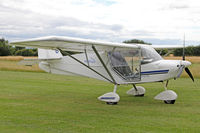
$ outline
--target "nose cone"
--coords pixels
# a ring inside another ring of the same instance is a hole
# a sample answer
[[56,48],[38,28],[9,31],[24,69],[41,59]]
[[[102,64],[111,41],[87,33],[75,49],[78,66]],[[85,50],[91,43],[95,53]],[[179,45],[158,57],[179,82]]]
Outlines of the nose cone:
[[191,62],[187,61],[182,61],[182,66],[183,64],[186,68],[187,67],[191,65]]

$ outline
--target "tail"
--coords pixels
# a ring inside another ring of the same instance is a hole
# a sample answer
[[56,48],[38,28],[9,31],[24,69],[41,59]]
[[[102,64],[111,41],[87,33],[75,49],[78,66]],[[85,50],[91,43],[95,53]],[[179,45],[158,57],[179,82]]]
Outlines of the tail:
[[56,50],[42,49],[38,48],[38,59],[61,59],[63,56],[60,51],[56,49]]

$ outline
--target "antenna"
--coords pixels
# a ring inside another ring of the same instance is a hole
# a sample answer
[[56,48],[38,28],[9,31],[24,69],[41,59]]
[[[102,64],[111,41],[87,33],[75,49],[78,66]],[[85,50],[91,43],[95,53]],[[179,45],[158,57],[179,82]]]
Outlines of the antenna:
[[183,46],[183,60],[185,60],[185,33],[184,33]]

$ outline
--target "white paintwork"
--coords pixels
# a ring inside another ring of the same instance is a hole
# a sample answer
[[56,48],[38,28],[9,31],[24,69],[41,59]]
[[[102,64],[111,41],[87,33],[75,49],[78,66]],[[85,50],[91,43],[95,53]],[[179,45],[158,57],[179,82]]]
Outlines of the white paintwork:
[[120,99],[119,95],[117,93],[113,92],[108,92],[110,93],[107,93],[97,98],[101,101],[108,102],[118,102]]
[[133,44],[117,43],[105,42],[92,40],[86,39],[77,38],[58,36],[46,36],[48,37],[43,37],[31,39],[10,42],[11,45],[26,47],[40,48],[49,49],[55,49],[59,48],[63,50],[73,51],[84,52],[85,49],[87,49],[87,51],[93,51],[91,47],[93,45],[100,51],[112,50],[114,46],[115,47],[121,48],[123,49],[136,48],[140,47],[136,44],[132,45]]
[[[114,72],[111,67],[109,63],[107,65],[108,68],[118,84],[123,84],[142,83],[150,82],[163,81],[169,79],[176,78],[179,71],[177,65],[181,65],[179,60],[160,60],[158,61],[143,65],[141,65],[141,72],[153,71],[164,70],[169,70],[169,72],[164,74],[145,75],[141,74],[141,81],[133,82],[129,82],[125,81]],[[40,68],[48,72],[51,70],[52,73],[57,73],[55,72],[59,71],[64,74],[77,75],[89,77],[94,78],[101,80],[108,81],[103,78],[97,74],[86,67],[67,56],[64,56],[62,59],[58,60],[49,60],[45,61],[47,63],[41,62],[40,64]],[[88,53],[88,57],[91,61],[90,63],[90,67],[95,69],[96,71],[100,72],[109,79],[111,80],[111,79],[96,56],[94,53]],[[86,59],[84,54],[75,54],[77,55],[72,55],[75,57],[86,64],[87,64]],[[105,63],[109,60],[106,57],[105,53],[101,53],[100,55],[106,58],[103,58]],[[41,67],[43,66],[49,66],[47,67]]]
[[179,65],[180,65],[180,60],[161,60],[147,64],[143,65],[141,65],[141,72],[163,70],[169,70],[168,73],[163,74],[147,75],[142,75],[141,77],[141,81],[140,83],[150,82],[163,81],[174,78],[176,78],[179,71],[179,67],[176,66]]
[[[51,73],[69,75],[75,75],[84,76],[101,80],[108,81],[113,81],[115,84],[135,84],[152,82],[165,81],[171,79],[177,78],[181,75],[183,68],[190,66],[192,64],[188,61],[176,60],[163,60],[160,56],[153,48],[160,48],[162,47],[155,46],[132,44],[117,43],[103,42],[91,40],[75,38],[54,36],[46,37],[39,38],[20,41],[12,42],[9,44],[24,47],[43,48],[38,50],[39,59],[38,60],[40,68],[45,71]],[[108,52],[116,50],[131,50],[132,52],[137,49],[140,54],[139,61],[139,69],[136,70],[137,67],[131,69],[140,73],[140,79],[134,80],[125,80],[122,75],[121,75],[114,70],[109,57],[108,56]],[[111,102],[118,102],[120,98],[116,92],[116,85],[115,86],[114,92],[110,92],[103,95],[98,98],[102,101]],[[166,90],[155,97],[155,99],[164,100],[174,100],[177,98],[177,94],[173,91],[169,90]],[[71,55],[86,65],[89,63],[89,67],[93,69],[98,72],[97,73],[80,63],[68,56],[63,56],[58,49],[65,51],[71,51],[86,52],[87,54],[83,53]],[[137,86],[138,92],[133,88],[127,92],[127,94],[136,95],[140,95],[145,93],[145,89],[143,87]],[[111,77],[105,69],[97,56],[93,50],[93,46],[96,48],[99,54],[115,81],[115,83]],[[102,97],[115,97],[112,99],[102,99]],[[98,73],[106,77],[105,78],[99,75]]]
[[154,97],[154,99],[159,100],[164,100],[162,101],[167,100],[176,100],[178,96],[177,95],[174,91],[170,90],[166,90],[162,92],[161,93]]
[[[91,60],[90,67],[101,73],[111,80],[110,76],[109,76],[105,70],[97,57],[91,47],[95,46],[106,64],[109,70],[115,79],[117,84],[125,84],[153,82],[162,81],[174,78],[177,78],[178,73],[180,73],[179,66],[183,64],[187,66],[191,64],[190,62],[178,60],[163,60],[163,59],[149,63],[141,65],[141,81],[125,81],[114,72],[111,67],[109,61],[107,54],[107,51],[111,51],[115,48],[124,49],[131,49],[140,48],[151,49],[153,50],[151,46],[145,45],[132,44],[116,43],[103,42],[91,40],[75,38],[65,37],[53,36],[48,37],[43,37],[39,38],[20,41],[12,42],[10,43],[11,45],[35,47],[39,48],[54,49],[49,52],[52,54],[47,54],[48,52],[44,52],[44,55],[41,54],[41,59],[58,58],[63,58],[59,60],[47,60],[44,64],[44,60],[39,66],[44,70],[48,72],[50,71],[53,73],[58,73],[74,75],[78,75],[85,76],[102,80],[107,81],[103,78],[97,74],[87,68],[81,64],[75,61],[69,57],[62,57],[62,54],[57,55],[54,53],[55,49],[59,48],[63,50],[68,50],[77,51],[81,52],[86,50],[88,55],[88,59]],[[86,58],[84,53],[80,54],[72,55],[76,58],[85,63]],[[162,71],[167,70],[168,72],[162,74],[153,73],[154,71]],[[146,72],[152,72],[153,74],[142,74]]]
[[187,61],[181,61],[181,65],[182,65],[186,67],[190,66],[191,64],[191,62]]
[[59,59],[63,57],[59,50],[55,49],[55,50],[44,49],[38,48],[38,59],[48,59],[46,60],[51,59]]
[[129,95],[137,96],[145,94],[145,88],[141,86],[137,86],[136,85],[137,91],[134,87],[127,91],[126,93]]
[[183,45],[152,45],[153,48],[158,49],[167,49],[165,48],[170,49],[179,48],[183,48]]

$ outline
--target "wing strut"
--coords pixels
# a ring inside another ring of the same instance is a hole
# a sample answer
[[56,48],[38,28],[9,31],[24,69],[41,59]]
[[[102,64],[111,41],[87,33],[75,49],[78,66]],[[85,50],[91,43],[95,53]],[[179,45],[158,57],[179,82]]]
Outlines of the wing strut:
[[90,67],[89,64],[87,53],[86,49],[84,49],[84,51],[86,58],[88,66],[89,67]]
[[[70,57],[78,62],[91,70],[105,79],[112,83],[117,84],[106,77],[95,70],[89,66],[88,66],[81,61],[77,59],[70,54],[66,51],[65,50],[65,54],[66,54]],[[62,50],[58,48],[60,51],[62,54]]]
[[103,66],[110,77],[113,81],[114,84],[117,84],[115,80],[112,75],[103,61],[96,49],[94,45],[92,45],[92,48],[100,61]]

